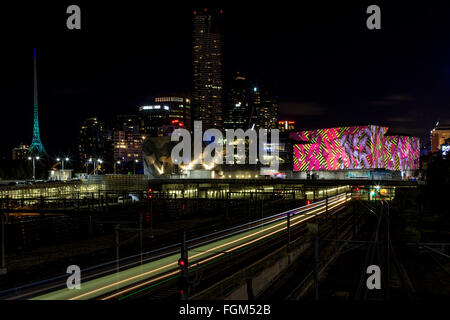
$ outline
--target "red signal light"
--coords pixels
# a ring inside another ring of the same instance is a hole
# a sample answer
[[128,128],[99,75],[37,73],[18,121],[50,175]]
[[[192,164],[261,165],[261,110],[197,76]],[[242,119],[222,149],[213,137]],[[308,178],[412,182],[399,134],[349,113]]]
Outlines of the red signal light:
[[180,294],[184,294],[188,292],[189,290],[189,285],[188,280],[185,276],[181,276],[178,280],[178,291]]
[[184,267],[186,264],[186,263],[185,259],[181,258],[178,260],[178,264],[180,267]]
[[307,205],[310,205],[311,203],[310,199],[309,201],[308,199],[306,202]]

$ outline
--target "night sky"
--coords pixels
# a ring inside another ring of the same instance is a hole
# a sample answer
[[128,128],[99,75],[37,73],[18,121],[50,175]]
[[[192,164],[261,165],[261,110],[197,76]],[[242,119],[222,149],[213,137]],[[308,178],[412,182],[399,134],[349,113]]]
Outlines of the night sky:
[[[245,8],[236,4],[223,6],[225,19],[224,40],[225,79],[229,79],[232,72],[239,71],[256,83],[272,87],[279,97],[281,110],[280,119],[295,119],[300,129],[322,128],[341,125],[376,124],[392,126],[395,132],[416,135],[428,139],[427,134],[437,121],[450,124],[450,6],[443,1],[425,2],[396,1],[392,4],[377,1],[342,4],[342,1],[305,3],[278,2],[269,5],[262,2],[246,2]],[[39,104],[42,143],[52,157],[64,154],[76,155],[76,143],[81,121],[90,115],[110,120],[117,114],[135,113],[139,105],[151,103],[154,95],[165,93],[189,93],[191,89],[192,12],[196,5],[171,2],[162,7],[154,1],[96,2],[96,6],[86,1],[56,2],[52,4],[3,6],[1,19],[2,63],[0,80],[2,113],[0,131],[2,156],[10,157],[11,148],[22,142],[31,144],[33,113],[33,47],[37,47]],[[82,31],[66,30],[66,9],[71,3],[81,6]],[[366,7],[377,3],[381,8],[382,30],[367,30],[366,25]]]

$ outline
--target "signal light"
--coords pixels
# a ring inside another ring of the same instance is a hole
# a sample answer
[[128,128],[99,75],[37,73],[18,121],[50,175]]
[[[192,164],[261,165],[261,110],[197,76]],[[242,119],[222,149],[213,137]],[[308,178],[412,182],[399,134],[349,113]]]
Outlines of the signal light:
[[306,202],[306,205],[310,205],[311,203],[310,199],[309,201],[308,199]]
[[181,294],[184,294],[188,292],[188,282],[187,278],[183,277],[180,277],[178,280],[178,285],[177,283],[178,288],[178,292]]
[[183,268],[186,266],[187,266],[187,262],[184,258],[180,258],[178,261],[178,265]]

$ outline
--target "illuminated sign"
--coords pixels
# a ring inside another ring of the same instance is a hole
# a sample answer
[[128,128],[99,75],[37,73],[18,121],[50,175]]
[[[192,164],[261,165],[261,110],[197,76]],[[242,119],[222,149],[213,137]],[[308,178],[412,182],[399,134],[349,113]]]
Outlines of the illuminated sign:
[[161,105],[151,105],[147,106],[143,106],[139,107],[139,111],[150,110],[162,110],[162,109],[167,111],[169,110],[169,106],[163,106],[163,108],[161,108]]

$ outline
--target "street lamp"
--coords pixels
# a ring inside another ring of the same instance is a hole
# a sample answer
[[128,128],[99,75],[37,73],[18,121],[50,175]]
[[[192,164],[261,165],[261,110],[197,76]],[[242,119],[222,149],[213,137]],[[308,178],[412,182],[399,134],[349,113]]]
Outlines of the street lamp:
[[64,162],[67,161],[65,162],[69,161],[69,158],[67,157],[63,159],[58,158],[56,159],[59,163],[60,160],[62,164],[62,170],[64,170]]
[[136,174],[136,169],[135,171],[136,167],[135,169],[136,163],[138,163],[138,161],[136,158],[133,164],[133,170],[134,168],[133,173]]
[[104,162],[101,159],[89,158],[88,163],[92,163],[93,161],[94,167],[94,175],[98,174],[97,173],[97,163],[101,164]]
[[98,164],[102,164],[104,162],[100,159],[98,159],[94,160],[94,162],[95,169],[94,170],[94,174],[97,175],[97,168]]
[[92,161],[92,158],[89,158],[86,164],[86,175],[90,174],[89,173],[89,163],[93,162]]
[[40,157],[38,156],[34,156],[36,157],[28,157],[28,160],[32,160],[33,170],[33,175],[32,179],[35,180],[35,161],[40,159]]

